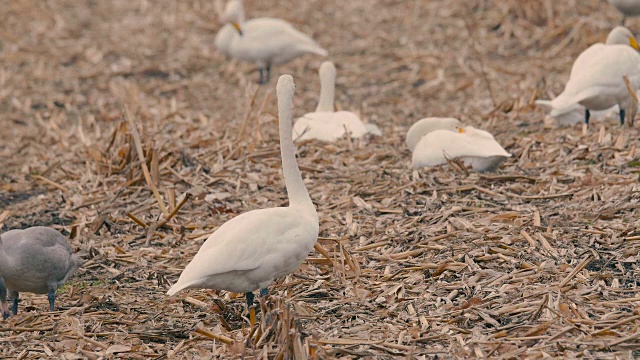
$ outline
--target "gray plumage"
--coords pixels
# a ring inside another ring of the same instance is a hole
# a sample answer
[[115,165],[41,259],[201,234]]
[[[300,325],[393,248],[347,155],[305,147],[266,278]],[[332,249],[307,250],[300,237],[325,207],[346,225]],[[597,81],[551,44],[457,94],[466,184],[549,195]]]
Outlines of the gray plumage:
[[78,268],[82,262],[73,252],[73,250],[64,236],[57,231],[47,227],[33,227],[22,230],[11,230],[0,235],[0,281],[0,302],[2,306],[3,316],[7,316],[7,295],[12,302],[12,312],[16,315],[19,292],[29,292],[39,294],[48,294],[50,309],[54,309],[55,293],[57,288],[63,285]]

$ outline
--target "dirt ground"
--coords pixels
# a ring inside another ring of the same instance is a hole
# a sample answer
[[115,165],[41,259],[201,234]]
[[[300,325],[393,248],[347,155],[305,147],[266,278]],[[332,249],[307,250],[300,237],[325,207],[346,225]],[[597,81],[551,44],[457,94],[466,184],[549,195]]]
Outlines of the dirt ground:
[[[582,127],[544,128],[544,112],[532,103],[561,93],[575,57],[591,44],[603,40],[622,17],[604,1],[463,0],[244,0],[248,17],[271,16],[287,20],[325,46],[338,70],[336,98],[338,107],[354,111],[383,130],[384,136],[329,144],[309,142],[298,145],[298,162],[320,217],[320,241],[326,256],[314,250],[298,271],[274,284],[258,315],[259,325],[252,330],[244,312],[243,295],[191,289],[171,298],[164,294],[209,234],[227,220],[247,210],[287,205],[280,165],[274,86],[279,73],[293,74],[297,87],[293,113],[300,115],[315,108],[319,92],[318,67],[324,59],[309,55],[274,69],[271,83],[258,88],[255,66],[224,58],[213,45],[223,3],[209,0],[177,1],[12,0],[0,4],[0,229],[48,225],[62,231],[87,263],[58,293],[58,310],[48,313],[46,295],[21,294],[21,313],[0,323],[0,358],[51,358],[77,359],[322,358],[632,358],[640,356],[640,247],[638,130],[610,121],[593,121],[586,133]],[[494,174],[469,173],[454,164],[412,171],[404,138],[409,125],[425,116],[452,116],[491,132],[513,156]],[[135,124],[152,181],[145,180],[131,123]],[[633,32],[640,32],[640,18],[626,21]],[[164,213],[180,208],[167,222]]]

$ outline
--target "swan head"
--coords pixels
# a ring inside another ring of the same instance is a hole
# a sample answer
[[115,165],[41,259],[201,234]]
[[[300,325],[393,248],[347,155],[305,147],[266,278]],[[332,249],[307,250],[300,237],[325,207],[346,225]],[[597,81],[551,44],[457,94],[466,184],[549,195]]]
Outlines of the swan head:
[[446,130],[454,132],[458,132],[458,128],[462,128],[462,124],[458,119],[452,118],[424,118],[413,124],[409,130],[406,139],[407,145],[412,152],[421,138],[431,132],[438,130]]
[[295,86],[292,75],[284,74],[279,77],[278,82],[276,87],[277,97],[287,99],[292,98],[295,90]]
[[242,35],[242,30],[240,26],[245,20],[244,6],[243,5],[242,0],[230,0],[227,4],[223,13],[222,20],[229,23],[237,30],[240,35]]
[[627,28],[623,26],[617,26],[610,32],[607,38],[606,43],[608,45],[620,44],[624,45],[628,45],[635,49],[636,51],[640,51],[640,46],[632,32]]
[[319,69],[319,75],[321,80],[324,79],[331,79],[335,80],[336,76],[336,69],[334,65],[331,61],[326,61],[321,64],[321,65]]

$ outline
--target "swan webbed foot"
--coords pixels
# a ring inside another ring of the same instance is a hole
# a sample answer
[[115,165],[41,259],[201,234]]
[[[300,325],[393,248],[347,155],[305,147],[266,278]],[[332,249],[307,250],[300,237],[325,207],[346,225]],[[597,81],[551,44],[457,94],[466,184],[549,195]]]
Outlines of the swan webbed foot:
[[56,292],[55,290],[51,290],[48,294],[48,299],[50,307],[50,311],[54,311],[54,307],[56,296]]
[[585,109],[585,124],[589,125],[590,113],[589,109]]
[[623,125],[624,125],[625,116],[626,112],[624,109],[620,109],[620,124]]

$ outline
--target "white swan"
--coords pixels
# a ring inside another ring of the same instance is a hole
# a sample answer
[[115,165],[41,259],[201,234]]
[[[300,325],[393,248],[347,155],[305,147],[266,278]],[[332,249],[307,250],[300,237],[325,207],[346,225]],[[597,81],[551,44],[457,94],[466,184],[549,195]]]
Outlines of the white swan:
[[340,111],[334,112],[335,85],[336,71],[334,64],[328,61],[321,64],[319,71],[321,86],[320,100],[315,112],[308,113],[297,119],[293,129],[293,140],[305,140],[314,139],[331,142],[337,140],[342,137],[345,133],[349,133],[352,138],[359,138],[368,133],[375,135],[381,135],[380,130],[374,124],[364,124],[356,114],[348,111]]
[[569,79],[563,92],[549,103],[553,109],[562,109],[578,104],[585,106],[585,124],[589,122],[591,110],[605,110],[615,105],[620,107],[620,122],[624,124],[625,110],[629,103],[629,93],[622,77],[627,76],[633,88],[636,89],[640,87],[640,56],[638,52],[639,46],[634,36],[627,28],[619,26],[610,31],[606,44],[594,44],[579,55],[573,65]]
[[617,8],[623,15],[622,24],[623,26],[627,17],[640,16],[640,0],[608,0],[610,4]]
[[452,118],[424,118],[415,123],[409,130],[407,134],[407,144],[412,153],[412,168],[435,166],[446,163],[448,159],[460,158],[467,166],[471,165],[474,170],[479,172],[494,171],[506,158],[511,157],[495,140],[491,133],[469,126],[463,127],[458,119]]
[[48,294],[50,310],[54,310],[57,288],[65,283],[70,276],[78,269],[82,262],[73,252],[71,247],[64,236],[57,231],[47,227],[33,227],[22,230],[10,230],[0,235],[0,301],[3,318],[7,318],[9,314],[7,299],[7,292],[12,303],[11,311],[15,315],[18,311],[18,302],[19,292],[29,292],[39,294]]
[[257,63],[260,75],[259,84],[266,84],[270,79],[271,66],[285,63],[305,53],[311,53],[323,56],[327,56],[327,51],[320,46],[309,36],[296,30],[293,26],[284,20],[273,18],[260,18],[245,20],[244,6],[241,0],[230,0],[227,4],[222,18],[227,24],[216,34],[215,45],[220,51],[228,55],[244,61]]
[[170,296],[185,288],[204,288],[245,293],[252,320],[255,313],[253,309],[253,291],[260,289],[261,295],[265,295],[267,286],[276,279],[296,270],[316,243],[319,229],[318,215],[303,182],[295,157],[295,151],[292,139],[292,101],[295,87],[291,75],[282,75],[278,80],[277,91],[279,114],[279,129],[282,163],[286,187],[289,200],[289,207],[283,207],[255,210],[240,215],[225,223],[207,239],[193,259],[185,268],[176,284],[166,293]]
[[409,130],[406,137],[406,142],[409,149],[413,152],[420,139],[429,133],[436,130],[444,130],[455,131],[462,126],[461,122],[457,119],[453,118],[448,118],[430,117],[421,119],[412,125]]

